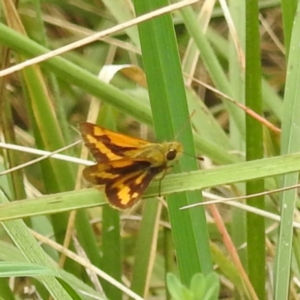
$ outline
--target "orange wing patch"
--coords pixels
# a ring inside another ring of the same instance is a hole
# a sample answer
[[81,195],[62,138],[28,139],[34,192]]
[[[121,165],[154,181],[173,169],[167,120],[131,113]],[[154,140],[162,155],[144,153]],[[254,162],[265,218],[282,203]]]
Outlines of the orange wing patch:
[[80,129],[85,143],[95,158],[97,162],[109,161],[119,159],[125,156],[126,158],[126,152],[140,148],[142,146],[149,144],[148,141],[136,138],[128,137],[124,135],[117,133],[111,131],[93,124],[85,122],[80,124]]

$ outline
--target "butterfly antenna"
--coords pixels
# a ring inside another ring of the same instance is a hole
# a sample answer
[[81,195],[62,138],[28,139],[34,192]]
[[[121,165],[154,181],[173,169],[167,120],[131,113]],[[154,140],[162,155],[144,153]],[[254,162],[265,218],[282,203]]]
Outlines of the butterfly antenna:
[[201,156],[196,156],[183,152],[184,155],[191,157],[200,161],[204,161],[204,158]]
[[195,115],[196,111],[195,109],[194,109],[187,120],[185,122],[183,126],[180,131],[176,134],[176,140],[177,140],[179,135],[184,131],[182,130],[185,130],[193,116]]
[[162,176],[159,180],[159,190],[158,195],[159,197],[163,196],[161,194],[161,185],[162,181],[166,175],[168,171],[168,169],[172,168],[172,166],[168,166],[163,172]]

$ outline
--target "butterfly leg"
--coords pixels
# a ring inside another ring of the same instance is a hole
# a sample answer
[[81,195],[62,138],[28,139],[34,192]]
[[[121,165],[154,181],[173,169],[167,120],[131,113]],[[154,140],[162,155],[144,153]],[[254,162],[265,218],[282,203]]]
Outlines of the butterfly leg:
[[161,185],[162,181],[166,175],[168,171],[168,169],[170,169],[173,167],[171,166],[167,166],[163,171],[161,174],[161,177],[159,179],[159,190],[158,195],[159,197],[163,196],[161,194]]

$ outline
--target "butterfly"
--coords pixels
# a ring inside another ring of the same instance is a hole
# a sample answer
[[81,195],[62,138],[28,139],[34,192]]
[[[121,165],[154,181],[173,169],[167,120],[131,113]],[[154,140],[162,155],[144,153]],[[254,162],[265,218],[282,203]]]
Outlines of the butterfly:
[[119,209],[127,209],[134,205],[141,197],[153,178],[167,170],[180,156],[183,151],[182,145],[178,142],[151,143],[149,141],[120,134],[91,123],[84,122],[80,124],[80,129],[84,143],[94,157],[97,163],[94,165],[87,167],[83,170],[83,175],[85,179],[95,185],[99,186],[103,185],[106,196],[112,207]]

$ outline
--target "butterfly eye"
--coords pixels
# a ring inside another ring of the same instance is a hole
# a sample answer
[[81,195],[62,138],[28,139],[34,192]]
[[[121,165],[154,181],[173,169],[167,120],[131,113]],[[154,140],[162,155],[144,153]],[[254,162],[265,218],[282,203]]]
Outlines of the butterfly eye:
[[167,152],[166,156],[167,160],[171,160],[175,159],[177,151],[173,149],[171,149]]

